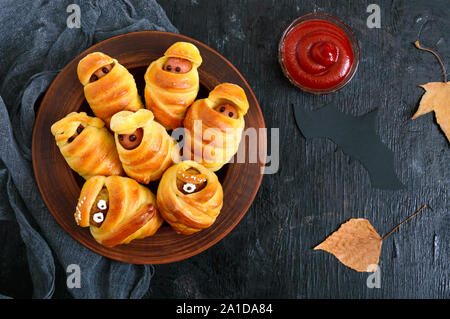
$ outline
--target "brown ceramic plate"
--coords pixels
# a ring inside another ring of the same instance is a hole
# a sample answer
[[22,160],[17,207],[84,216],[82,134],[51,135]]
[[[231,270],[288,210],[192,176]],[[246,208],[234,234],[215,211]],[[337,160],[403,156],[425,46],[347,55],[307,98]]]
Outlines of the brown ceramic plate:
[[[81,188],[85,181],[69,168],[61,154],[50,131],[51,125],[71,112],[85,111],[92,114],[84,97],[83,89],[78,80],[76,70],[79,60],[87,54],[96,51],[101,51],[115,58],[134,75],[141,97],[145,84],[143,77],[146,69],[151,62],[163,55],[166,49],[175,42],[180,41],[191,42],[199,48],[203,61],[199,69],[201,87],[198,98],[206,97],[209,91],[217,85],[224,82],[235,83],[244,89],[249,100],[250,108],[245,118],[247,127],[257,128],[260,152],[266,154],[266,133],[258,128],[265,128],[264,119],[256,97],[244,78],[232,64],[218,53],[206,45],[188,37],[177,34],[163,32],[143,31],[118,36],[108,39],[93,46],[72,60],[57,76],[46,93],[40,105],[34,127],[32,145],[33,167],[38,186],[48,209],[62,228],[83,245],[104,256],[124,262],[140,264],[158,264],[174,262],[193,256],[212,246],[228,234],[244,216],[255,197],[261,183],[265,159],[265,155],[255,163],[229,163],[216,173],[223,184],[224,202],[223,208],[215,223],[209,228],[190,236],[176,234],[167,224],[163,225],[154,236],[132,241],[130,244],[107,248],[97,243],[91,235],[88,228],[82,228],[76,225],[73,215]],[[148,187],[156,194],[157,183]],[[248,141],[243,141],[244,145],[248,146]]]

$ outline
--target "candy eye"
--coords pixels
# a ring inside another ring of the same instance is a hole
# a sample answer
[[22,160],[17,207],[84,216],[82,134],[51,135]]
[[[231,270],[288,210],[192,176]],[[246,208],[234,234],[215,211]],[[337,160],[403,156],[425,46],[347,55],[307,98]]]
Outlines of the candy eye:
[[220,113],[224,116],[228,116],[230,118],[234,119],[238,119],[239,117],[239,115],[236,108],[233,105],[229,104],[222,104],[224,105],[217,106],[215,109],[216,111]]
[[118,137],[120,144],[124,148],[128,150],[131,150],[137,148],[140,144],[143,138],[144,131],[143,128],[138,128],[137,130],[130,134],[119,134]]
[[168,72],[175,73],[183,74],[189,72],[192,68],[192,64],[193,63],[188,60],[181,58],[169,57],[166,61],[162,67],[162,69]]
[[114,66],[114,62],[110,64],[99,68],[91,75],[90,80],[90,82],[94,82],[105,76],[105,75],[109,73]]
[[101,210],[105,210],[107,209],[107,205],[105,200],[100,200],[97,205],[97,207]]
[[103,222],[104,218],[104,217],[103,213],[99,212],[98,212],[93,215],[93,219],[96,223],[100,223]]
[[183,185],[183,190],[187,193],[193,193],[195,191],[196,187],[194,184],[190,183],[185,183],[187,184]]

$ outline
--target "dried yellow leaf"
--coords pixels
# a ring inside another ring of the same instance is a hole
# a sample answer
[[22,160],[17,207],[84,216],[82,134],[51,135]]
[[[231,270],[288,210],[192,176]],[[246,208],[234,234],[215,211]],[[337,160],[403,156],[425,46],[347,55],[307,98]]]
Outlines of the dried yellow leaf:
[[376,272],[381,251],[382,239],[368,220],[360,218],[357,219],[351,219],[347,222],[341,225],[339,229],[328,237],[320,244],[313,249],[316,250],[324,250],[334,255],[341,262],[345,265],[359,272]]
[[435,112],[436,120],[439,125],[446,136],[448,141],[450,142],[450,82],[430,82],[421,86],[427,92],[423,95],[417,111],[412,118],[412,120],[422,115],[433,111]]

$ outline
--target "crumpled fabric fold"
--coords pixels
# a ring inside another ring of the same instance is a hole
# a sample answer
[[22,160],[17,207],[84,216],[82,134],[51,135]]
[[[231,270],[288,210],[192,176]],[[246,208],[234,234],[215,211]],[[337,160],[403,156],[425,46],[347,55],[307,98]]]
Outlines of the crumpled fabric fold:
[[[94,253],[71,238],[57,223],[46,207],[39,192],[32,169],[31,147],[32,133],[35,116],[35,105],[60,70],[75,57],[93,44],[116,35],[135,31],[152,30],[178,32],[168,19],[163,9],[154,1],[104,1],[47,1],[43,0],[31,1],[4,0],[0,4],[0,184],[0,220],[15,221],[19,225],[20,235],[25,245],[33,287],[32,298],[52,298],[55,288],[55,263],[60,263],[64,270],[73,264],[80,266],[80,287],[68,288],[69,293],[75,298],[140,298],[148,291],[154,268],[148,265],[135,265],[114,261]],[[77,5],[80,10],[80,28],[69,28],[66,21],[73,11],[67,9],[69,5]],[[0,298],[9,298],[0,292]]]

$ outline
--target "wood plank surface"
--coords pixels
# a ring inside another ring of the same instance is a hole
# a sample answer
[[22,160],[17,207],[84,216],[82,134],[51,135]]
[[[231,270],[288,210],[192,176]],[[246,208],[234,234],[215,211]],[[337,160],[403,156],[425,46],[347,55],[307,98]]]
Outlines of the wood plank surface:
[[[279,1],[275,0],[231,1],[193,1],[160,1],[168,16],[181,33],[193,37],[217,50],[233,63],[246,78],[258,98],[268,127],[279,128],[280,167],[278,173],[264,176],[261,189],[249,212],[231,234],[214,247],[189,260],[170,265],[158,266],[148,297],[295,298],[448,298],[450,285],[448,275],[450,156],[449,145],[431,113],[415,121],[410,120],[424,91],[416,85],[442,80],[442,70],[433,55],[417,50],[412,43],[419,38],[423,45],[437,50],[448,66],[450,59],[448,4],[444,1],[379,1],[381,12],[381,29],[369,29],[365,23],[369,15],[366,11],[371,1]],[[284,78],[277,61],[277,44],[284,29],[296,17],[314,11],[326,12],[340,17],[352,28],[359,40],[361,55],[359,67],[355,76],[345,88],[331,95],[315,96],[299,91]],[[337,150],[334,142],[324,139],[305,140],[295,125],[291,104],[298,104],[313,110],[332,102],[343,112],[358,116],[378,108],[377,130],[382,140],[394,153],[397,175],[407,188],[399,191],[373,189],[367,172],[357,161]],[[356,272],[344,266],[329,254],[311,249],[351,217],[368,218],[381,235],[386,234],[397,224],[420,208],[423,203],[430,207],[402,227],[383,243],[380,261],[381,273],[381,288],[368,289],[366,283],[368,274]]]
[[[251,208],[236,228],[215,246],[196,256],[181,262],[157,266],[146,298],[449,298],[449,227],[450,149],[432,114],[410,121],[424,92],[418,85],[433,81],[442,81],[442,70],[432,54],[417,50],[412,43],[419,39],[423,46],[436,49],[448,67],[450,60],[450,27],[448,1],[442,0],[431,1],[409,0],[377,1],[381,9],[381,29],[369,29],[366,24],[368,1],[231,0],[227,1],[197,0],[160,0],[161,5],[180,33],[204,42],[232,62],[248,81],[259,101],[268,128],[279,128],[280,167],[277,173],[264,176],[260,190]],[[314,11],[326,12],[342,18],[353,30],[358,38],[361,52],[359,67],[352,81],[342,90],[326,96],[315,96],[299,91],[284,78],[277,60],[277,45],[284,28],[296,17]],[[291,105],[301,105],[313,110],[332,102],[340,111],[357,116],[378,108],[377,131],[384,143],[393,151],[397,175],[406,188],[397,192],[372,188],[367,171],[355,160],[339,151],[332,141],[324,139],[305,140],[296,127]],[[380,261],[381,273],[381,288],[367,288],[368,274],[355,272],[340,263],[329,253],[311,250],[349,218],[367,218],[382,237],[403,220],[425,204],[429,207],[383,242]],[[17,251],[2,251],[2,258],[17,256],[17,267],[0,276],[0,285],[7,292],[24,295],[25,287],[18,288],[10,278],[23,274],[26,261],[24,248],[17,244]],[[0,247],[7,241],[20,241],[17,229],[4,222],[0,226]],[[64,290],[65,274],[59,270],[55,298],[68,296]],[[269,154],[273,148],[268,131]]]

